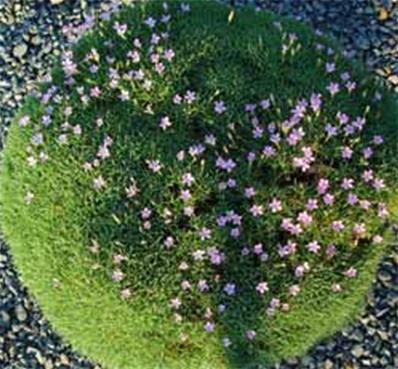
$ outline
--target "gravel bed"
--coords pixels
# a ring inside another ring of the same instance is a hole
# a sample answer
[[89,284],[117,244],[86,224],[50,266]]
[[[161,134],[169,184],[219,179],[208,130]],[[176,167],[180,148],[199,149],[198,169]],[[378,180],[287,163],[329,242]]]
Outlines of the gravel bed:
[[[87,20],[86,16],[109,8],[111,1],[87,0],[0,0],[0,147],[13,113],[38,78],[43,78],[67,39],[62,31],[64,26],[72,23],[75,27]],[[390,86],[398,92],[398,1],[381,0],[221,0],[234,6],[250,5],[270,9],[278,13],[296,18],[308,23],[312,26],[338,38],[349,53],[364,60],[370,69],[385,79]],[[398,369],[398,239],[381,265],[373,291],[368,295],[366,312],[356,323],[334,337],[316,346],[307,356],[278,365],[273,369]],[[0,369],[91,369],[100,367],[79,356],[52,331],[36,304],[21,284],[6,246],[0,241]]]

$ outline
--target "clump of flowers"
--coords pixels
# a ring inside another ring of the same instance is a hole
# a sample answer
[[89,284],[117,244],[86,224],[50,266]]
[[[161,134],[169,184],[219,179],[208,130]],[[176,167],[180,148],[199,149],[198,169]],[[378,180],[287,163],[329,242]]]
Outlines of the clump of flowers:
[[[37,95],[41,111],[33,115],[23,114],[18,121],[21,130],[30,130],[26,170],[39,170],[60,153],[78,162],[85,179],[78,191],[89,194],[94,210],[87,232],[90,242],[87,246],[97,273],[104,273],[114,285],[121,300],[128,303],[139,297],[156,302],[155,293],[165,296],[168,302],[168,318],[178,325],[194,322],[210,335],[222,329],[229,312],[244,311],[242,319],[247,319],[246,327],[238,334],[251,345],[261,338],[254,314],[265,317],[271,322],[279,314],[289,314],[291,306],[303,291],[305,279],[332,271],[334,279],[327,282],[330,292],[337,295],[350,288],[353,279],[358,278],[361,255],[383,243],[383,232],[390,218],[389,195],[392,183],[388,168],[384,168],[385,137],[377,131],[376,115],[371,112],[380,105],[354,104],[365,95],[372,99],[367,85],[356,79],[338,53],[323,44],[322,37],[313,42],[314,72],[319,80],[311,89],[307,85],[286,94],[283,89],[266,93],[263,87],[249,94],[251,86],[244,85],[238,96],[217,78],[210,85],[185,72],[184,56],[174,35],[174,27],[182,18],[191,16],[188,4],[165,3],[132,27],[120,18],[103,16],[105,22],[99,37],[103,46],[77,53],[72,50],[64,51],[61,60],[63,82],[59,85],[50,82]],[[300,35],[286,31],[279,22],[271,30],[279,40],[278,65],[292,65],[303,51]],[[34,206],[40,199],[33,188],[27,188],[24,199],[26,206]],[[222,336],[224,347],[234,347],[234,337]]]

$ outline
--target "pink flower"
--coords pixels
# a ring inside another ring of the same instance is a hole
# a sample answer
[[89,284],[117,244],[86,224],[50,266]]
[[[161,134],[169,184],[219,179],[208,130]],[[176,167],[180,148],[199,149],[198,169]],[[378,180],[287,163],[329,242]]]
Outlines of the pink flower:
[[117,269],[113,271],[112,276],[112,280],[116,282],[119,282],[123,280],[125,276],[123,272],[119,269]]
[[306,248],[312,253],[318,253],[321,247],[320,246],[317,241],[314,241],[310,242],[310,243],[306,245]]
[[187,290],[191,289],[192,287],[190,282],[186,280],[185,280],[181,282],[181,286],[182,290],[186,291]]
[[255,339],[257,335],[256,331],[252,330],[247,330],[246,332],[246,336],[248,340],[253,340]]
[[381,244],[383,241],[383,237],[379,235],[374,235],[376,236],[373,236],[372,240],[373,244]]
[[311,224],[313,220],[312,216],[305,211],[304,211],[300,213],[299,214],[297,218],[297,219],[303,226],[307,226]]
[[282,209],[282,204],[280,200],[275,198],[269,203],[269,207],[272,213],[280,212]]
[[353,150],[350,147],[346,146],[342,148],[342,158],[345,159],[349,159],[351,158],[353,154]]
[[262,295],[266,293],[265,292],[269,291],[268,283],[266,282],[260,282],[256,287],[256,291],[260,294]]
[[310,211],[316,210],[318,207],[318,203],[317,199],[310,199],[307,201],[306,208],[309,212]]
[[341,186],[344,190],[348,190],[353,188],[354,186],[354,180],[352,178],[348,178],[344,177],[342,182]]
[[170,248],[174,245],[174,238],[170,236],[168,236],[164,241],[164,243],[165,247],[169,249]]
[[130,289],[128,288],[124,288],[126,289],[121,290],[120,294],[122,299],[124,299],[125,300],[130,298],[132,294]]
[[169,118],[170,117],[164,116],[166,117],[162,117],[160,121],[159,126],[162,130],[165,130],[169,128],[172,124]]
[[264,210],[262,205],[254,205],[252,206],[251,206],[250,210],[249,210],[251,214],[255,217],[259,217],[263,215],[264,214]]
[[326,205],[332,205],[334,202],[334,196],[332,194],[328,193],[327,193],[323,196],[323,200]]
[[290,286],[288,290],[289,290],[289,294],[294,297],[298,295],[301,289],[299,285],[293,285],[291,286]]
[[173,309],[178,310],[180,307],[182,303],[181,302],[179,298],[177,297],[170,300],[170,305]]
[[202,241],[211,239],[211,237],[212,231],[209,229],[205,227],[204,227],[200,230],[199,234],[200,238]]
[[349,278],[355,278],[357,276],[357,272],[356,268],[355,268],[351,266],[351,267],[347,269],[344,273],[345,276]]
[[355,236],[361,237],[365,234],[366,230],[366,228],[364,224],[363,223],[357,224],[359,223],[356,223],[353,228],[353,232]]
[[105,187],[106,183],[102,176],[101,175],[93,179],[93,185],[94,189],[98,191]]
[[326,254],[328,258],[332,258],[337,252],[337,250],[335,246],[336,245],[331,244],[329,245],[328,245],[326,250]]
[[377,192],[385,188],[386,187],[383,179],[375,178],[373,181],[372,185],[373,187]]
[[355,205],[359,200],[357,196],[357,195],[354,194],[350,192],[347,197],[347,203],[350,205]]
[[333,283],[331,287],[331,289],[334,293],[338,293],[342,291],[342,289],[341,285],[337,283]]
[[152,172],[157,173],[161,171],[162,166],[159,161],[160,160],[147,160],[146,162],[148,167]]
[[263,246],[260,242],[259,244],[254,245],[253,250],[254,254],[259,255],[261,255],[263,252]]
[[149,208],[145,207],[141,212],[141,218],[145,220],[149,219],[152,213],[152,212]]
[[324,195],[329,187],[329,180],[323,178],[319,180],[317,187],[318,194],[322,195],[323,193]]
[[333,221],[331,225],[332,230],[335,232],[340,232],[344,229],[344,225],[342,221],[340,220],[336,220],[338,221]]
[[180,194],[180,198],[185,202],[189,201],[191,197],[191,194],[189,190],[182,190]]

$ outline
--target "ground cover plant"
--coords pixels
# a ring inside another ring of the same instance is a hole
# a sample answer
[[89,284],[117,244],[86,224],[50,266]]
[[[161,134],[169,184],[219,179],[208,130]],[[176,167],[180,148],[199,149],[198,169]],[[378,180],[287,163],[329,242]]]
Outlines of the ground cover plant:
[[340,54],[330,41],[296,23],[251,10],[234,13],[215,3],[152,2],[131,7],[117,14],[102,14],[103,22],[87,33],[71,50],[65,50],[54,75],[31,96],[12,124],[2,160],[0,196],[2,228],[23,279],[56,329],[81,352],[111,368],[244,368],[302,354],[316,341],[336,331],[359,313],[379,260],[388,244],[385,234],[397,209],[397,135],[396,103],[386,90]]

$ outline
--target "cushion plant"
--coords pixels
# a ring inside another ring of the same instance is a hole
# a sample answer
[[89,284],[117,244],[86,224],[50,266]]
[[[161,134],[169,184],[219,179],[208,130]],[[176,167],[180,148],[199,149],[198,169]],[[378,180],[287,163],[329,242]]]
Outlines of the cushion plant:
[[174,1],[167,5],[157,2],[136,5],[113,15],[102,14],[103,21],[85,34],[71,50],[65,51],[50,80],[40,85],[36,93],[29,97],[11,127],[2,160],[1,179],[1,226],[23,280],[38,301],[50,322],[75,348],[111,369],[245,368],[258,363],[265,364],[303,353],[315,342],[335,332],[360,312],[379,260],[388,245],[386,231],[397,207],[396,103],[386,90],[336,50],[333,43],[302,25],[248,9],[234,13],[212,1],[183,4]]

